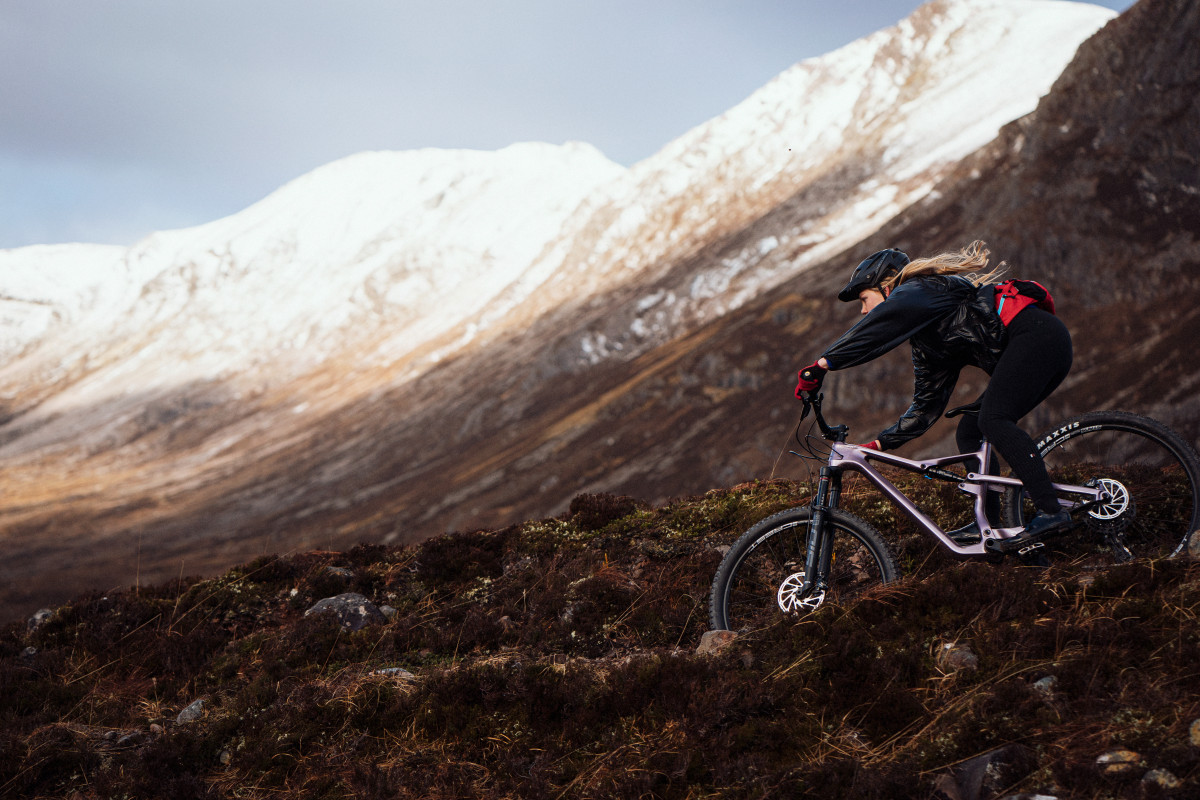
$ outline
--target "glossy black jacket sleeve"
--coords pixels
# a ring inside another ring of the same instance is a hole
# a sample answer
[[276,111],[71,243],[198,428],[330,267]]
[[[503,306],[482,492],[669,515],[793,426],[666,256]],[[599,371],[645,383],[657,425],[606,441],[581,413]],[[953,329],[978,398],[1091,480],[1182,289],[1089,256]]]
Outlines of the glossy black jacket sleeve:
[[844,334],[822,354],[829,364],[831,370],[839,370],[863,364],[890,351],[955,309],[960,302],[952,293],[935,284],[921,279],[900,286],[856,325]]
[[960,372],[959,368],[949,368],[943,364],[933,362],[923,348],[913,345],[913,359],[915,378],[914,398],[912,404],[896,423],[882,432],[878,439],[883,450],[891,450],[925,433],[940,417],[950,400]]

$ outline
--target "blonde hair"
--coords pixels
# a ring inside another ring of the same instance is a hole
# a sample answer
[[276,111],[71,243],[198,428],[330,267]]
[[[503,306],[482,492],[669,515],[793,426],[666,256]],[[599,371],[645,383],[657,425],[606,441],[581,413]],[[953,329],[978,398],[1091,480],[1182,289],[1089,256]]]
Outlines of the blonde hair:
[[983,241],[975,240],[961,250],[913,260],[896,275],[883,281],[880,287],[888,292],[907,281],[919,277],[930,275],[963,275],[977,287],[992,282],[1006,271],[1007,265],[1002,261],[996,268],[986,272],[988,266],[990,252]]

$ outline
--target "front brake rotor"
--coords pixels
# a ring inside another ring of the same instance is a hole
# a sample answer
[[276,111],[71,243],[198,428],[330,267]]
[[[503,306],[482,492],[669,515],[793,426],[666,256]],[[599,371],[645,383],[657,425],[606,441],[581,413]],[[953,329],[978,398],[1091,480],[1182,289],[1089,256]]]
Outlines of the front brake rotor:
[[805,581],[805,573],[802,571],[788,576],[781,584],[777,592],[777,604],[784,613],[804,613],[813,611],[822,603],[825,597],[825,590],[812,591],[806,596],[802,595],[803,588]]

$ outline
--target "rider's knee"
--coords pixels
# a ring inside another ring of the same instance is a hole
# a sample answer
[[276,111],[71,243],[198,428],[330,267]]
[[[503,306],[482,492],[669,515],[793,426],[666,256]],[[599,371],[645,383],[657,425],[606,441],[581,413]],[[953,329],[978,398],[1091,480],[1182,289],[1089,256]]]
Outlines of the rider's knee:
[[1016,426],[1016,420],[1007,415],[991,409],[984,409],[979,413],[977,421],[979,429],[985,437],[994,441],[998,436],[1002,436]]

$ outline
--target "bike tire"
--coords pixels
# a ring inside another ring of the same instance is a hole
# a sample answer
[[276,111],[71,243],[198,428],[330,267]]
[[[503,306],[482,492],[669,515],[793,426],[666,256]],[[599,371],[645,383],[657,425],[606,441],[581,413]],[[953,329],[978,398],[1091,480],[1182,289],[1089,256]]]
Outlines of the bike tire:
[[[813,513],[809,507],[797,507],[778,513],[759,522],[748,530],[731,546],[715,574],[710,595],[710,622],[712,629],[745,632],[778,622],[792,614],[780,605],[780,589],[786,585],[794,587],[803,580],[807,543]],[[840,510],[829,510],[825,519],[834,531],[833,563],[829,589],[821,598],[796,598],[798,611],[814,608],[824,599],[843,601],[875,586],[891,582],[899,576],[899,568],[890,547],[871,525],[858,517]]]
[[[1071,532],[1044,542],[1051,555],[1080,558],[1102,554],[1121,562],[1136,558],[1170,558],[1186,551],[1191,534],[1200,526],[1200,457],[1187,441],[1159,421],[1127,412],[1099,411],[1072,417],[1035,441],[1053,482],[1080,485],[1093,481],[1110,481],[1113,488],[1114,502],[1104,507],[1076,514],[1078,524]],[[1032,504],[1023,492],[1008,492],[1006,499],[1008,519],[1015,525],[1023,525],[1035,513]]]

